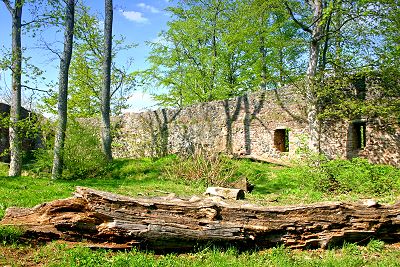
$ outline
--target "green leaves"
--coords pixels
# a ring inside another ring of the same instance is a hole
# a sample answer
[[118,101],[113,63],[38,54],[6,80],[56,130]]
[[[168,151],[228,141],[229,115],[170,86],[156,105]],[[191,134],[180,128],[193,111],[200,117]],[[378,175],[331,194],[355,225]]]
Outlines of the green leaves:
[[[102,67],[103,55],[102,51],[103,39],[103,30],[99,19],[96,14],[91,14],[89,8],[83,5],[79,5],[77,11],[75,30],[74,48],[69,73],[69,88],[68,113],[70,117],[94,117],[100,115],[100,103],[102,83]],[[135,74],[128,71],[131,64],[132,59],[127,59],[126,64],[121,66],[114,63],[111,69],[111,109],[112,114],[119,114],[123,108],[127,106],[126,102],[136,83]],[[123,37],[119,38],[113,38],[113,44],[112,57],[117,57],[118,53],[132,48],[136,46],[135,44],[126,44]],[[58,94],[54,93],[47,97],[43,100],[45,108],[47,112],[56,113],[57,95]]]
[[233,1],[215,0],[210,2],[194,1],[188,1],[168,9],[174,19],[168,23],[169,29],[160,34],[160,41],[151,43],[152,50],[148,59],[152,67],[142,73],[144,80],[164,89],[168,89],[168,95],[163,93],[155,97],[165,106],[185,106],[194,103],[227,98],[240,95],[248,91],[257,90],[262,83],[262,88],[275,88],[297,79],[299,72],[293,69],[304,65],[304,61],[299,54],[304,53],[305,43],[297,37],[298,31],[291,21],[287,19],[287,12],[275,1],[260,2],[249,0],[239,0]]

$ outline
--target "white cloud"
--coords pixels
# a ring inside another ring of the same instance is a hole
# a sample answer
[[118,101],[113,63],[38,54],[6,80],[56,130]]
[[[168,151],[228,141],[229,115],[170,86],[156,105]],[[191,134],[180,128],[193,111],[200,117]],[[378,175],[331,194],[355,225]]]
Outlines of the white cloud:
[[140,3],[136,5],[144,10],[147,10],[151,12],[152,13],[160,13],[160,10],[152,6],[148,5],[144,3]]
[[140,23],[147,23],[148,21],[148,19],[143,16],[143,13],[134,11],[126,11],[120,10],[120,11],[125,18],[132,21]]
[[130,108],[123,110],[124,113],[129,112],[136,112],[134,113],[142,112],[148,110],[154,110],[158,108],[157,103],[150,94],[142,92],[143,91],[135,91],[128,99],[128,103],[130,106]]
[[163,36],[159,36],[157,37],[152,39],[151,42],[152,43],[160,44],[161,45],[168,46],[172,44],[171,42],[166,40]]

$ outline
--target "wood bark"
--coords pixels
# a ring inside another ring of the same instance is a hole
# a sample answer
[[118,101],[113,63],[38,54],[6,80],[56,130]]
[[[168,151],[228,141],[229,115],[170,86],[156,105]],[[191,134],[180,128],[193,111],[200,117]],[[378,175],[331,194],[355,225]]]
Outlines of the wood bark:
[[205,195],[213,196],[217,196],[222,198],[223,199],[232,199],[236,200],[243,199],[245,198],[245,194],[243,189],[235,188],[214,187],[213,187],[208,187],[205,193]]
[[74,18],[75,10],[75,0],[69,0],[66,2],[65,13],[66,16],[65,23],[66,26],[64,34],[64,47],[63,54],[60,61],[59,80],[58,112],[58,122],[56,134],[55,138],[54,155],[52,171],[52,179],[56,179],[60,178],[62,174],[63,164],[63,155],[65,139],[65,135],[67,124],[67,108],[68,86],[68,75],[71,58],[72,54],[73,44]]
[[26,230],[25,234],[41,239],[62,239],[72,241],[88,240],[93,246],[104,247],[122,247],[126,248],[138,246],[146,249],[163,250],[178,250],[191,249],[202,244],[213,244],[235,245],[243,249],[252,248],[265,248],[281,244],[293,248],[325,248],[345,242],[367,242],[370,238],[380,239],[387,242],[398,242],[400,237],[400,204],[390,205],[380,205],[373,201],[366,201],[362,203],[350,203],[334,202],[295,206],[277,207],[256,206],[242,201],[229,201],[218,198],[204,198],[194,197],[185,200],[174,197],[143,198],[137,199],[81,187],[77,187],[74,197],[42,204],[32,208],[8,208],[1,225],[18,225]]
[[311,26],[307,26],[297,19],[287,1],[284,3],[292,19],[302,30],[310,35],[309,57],[306,75],[306,85],[305,92],[307,103],[307,116],[310,134],[309,143],[309,148],[312,152],[321,153],[320,140],[320,122],[317,117],[319,109],[316,91],[317,84],[316,83],[316,78],[318,70],[318,63],[320,56],[320,47],[321,39],[323,35],[323,31],[325,27],[323,21],[323,13],[324,9],[322,0],[308,0],[309,5],[311,8],[313,15]]
[[311,151],[315,152],[320,153],[320,123],[317,117],[318,113],[318,106],[316,92],[315,93],[316,85],[316,78],[318,67],[318,63],[320,55],[320,43],[322,32],[324,27],[322,23],[323,7],[322,0],[310,0],[309,3],[313,10],[313,22],[314,26],[311,32],[311,37],[309,57],[307,72],[306,83],[306,96],[308,104],[307,116],[308,120],[310,135],[309,147]]
[[10,115],[9,140],[10,146],[10,161],[9,176],[17,176],[21,175],[22,164],[21,141],[18,124],[21,116],[21,95],[22,57],[21,34],[22,26],[21,22],[22,16],[23,0],[16,0],[13,8],[8,0],[3,0],[3,1],[10,13],[12,18],[12,67],[11,65],[12,73],[12,95]]
[[112,139],[111,135],[110,112],[110,98],[111,76],[111,63],[112,59],[111,55],[112,47],[112,33],[113,11],[113,7],[112,0],[105,0],[105,10],[104,33],[104,49],[103,58],[104,56],[103,65],[103,82],[101,111],[102,115],[102,146],[103,152],[107,160],[110,161],[112,160],[112,152],[111,147]]

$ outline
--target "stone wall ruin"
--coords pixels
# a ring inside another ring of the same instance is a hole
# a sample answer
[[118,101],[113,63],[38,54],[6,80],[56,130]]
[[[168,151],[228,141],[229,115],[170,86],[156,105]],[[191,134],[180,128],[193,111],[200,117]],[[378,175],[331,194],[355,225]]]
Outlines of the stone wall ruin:
[[[282,90],[257,92],[231,99],[199,104],[182,109],[162,109],[140,113],[128,113],[121,116],[118,125],[118,130],[113,150],[114,156],[122,158],[149,156],[156,157],[172,153],[191,153],[199,149],[213,153],[224,153],[234,155],[247,155],[274,161],[289,161],[298,158],[307,153],[308,141],[308,126],[306,120],[306,105],[302,97],[293,97],[293,91],[281,89]],[[337,158],[350,159],[354,157],[360,157],[367,158],[370,162],[388,164],[400,167],[400,136],[399,125],[382,125],[379,119],[372,119],[366,120],[360,119],[353,121],[323,121],[321,128],[321,151],[330,158]]]

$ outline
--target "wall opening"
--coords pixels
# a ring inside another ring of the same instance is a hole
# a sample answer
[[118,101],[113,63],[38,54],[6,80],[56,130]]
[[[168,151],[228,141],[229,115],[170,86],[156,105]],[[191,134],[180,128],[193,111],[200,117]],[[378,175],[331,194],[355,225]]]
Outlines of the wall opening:
[[356,149],[364,149],[366,145],[366,123],[364,122],[353,122],[353,147]]
[[288,152],[289,150],[289,129],[276,129],[274,132],[274,145],[277,150],[281,152]]

